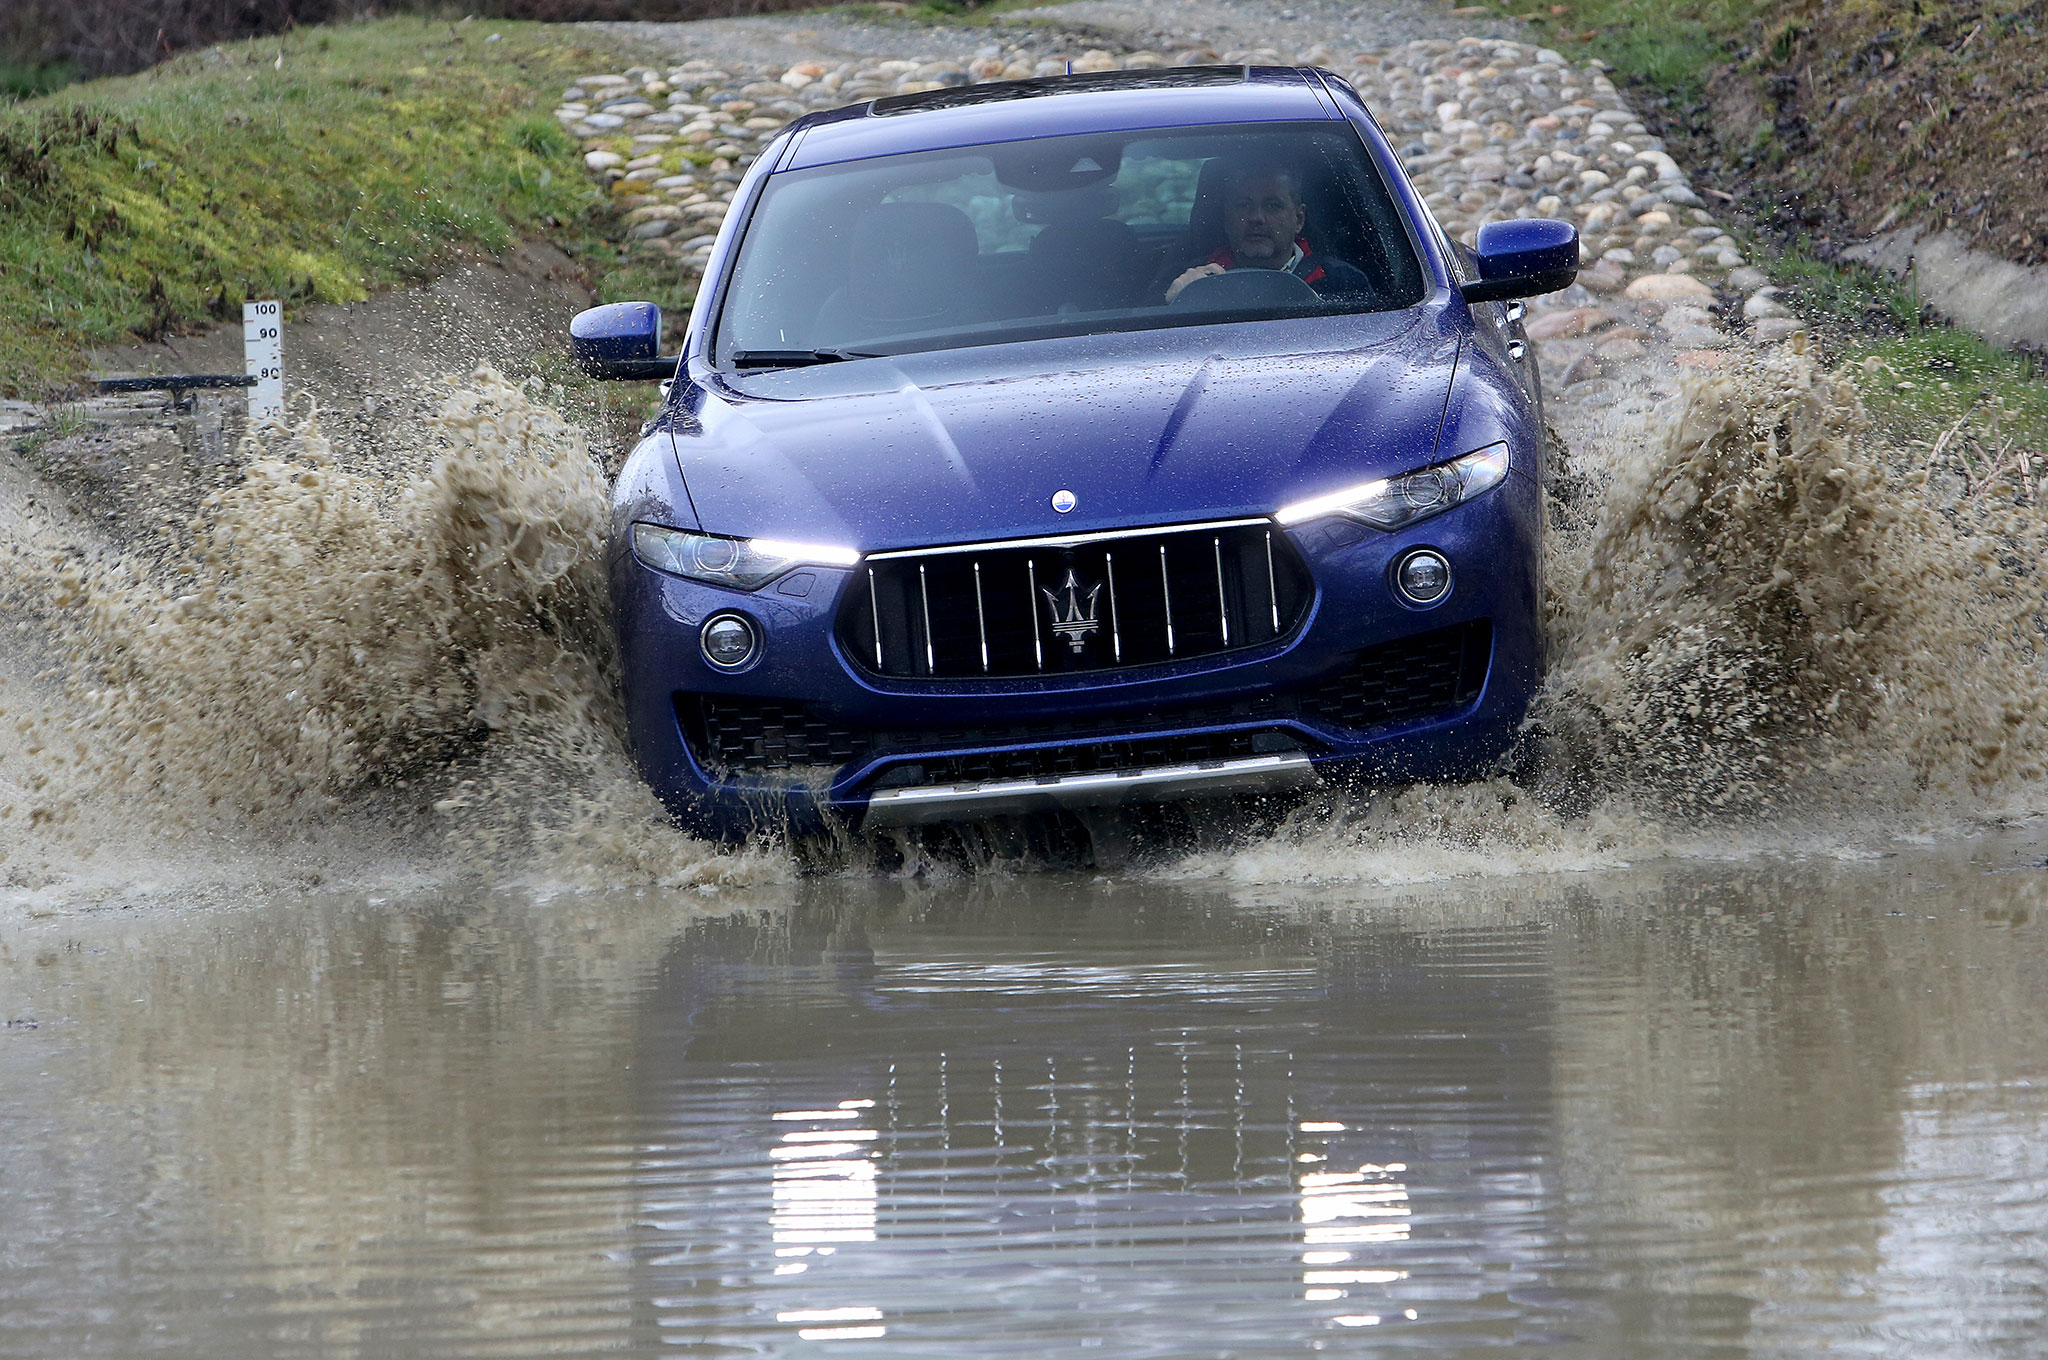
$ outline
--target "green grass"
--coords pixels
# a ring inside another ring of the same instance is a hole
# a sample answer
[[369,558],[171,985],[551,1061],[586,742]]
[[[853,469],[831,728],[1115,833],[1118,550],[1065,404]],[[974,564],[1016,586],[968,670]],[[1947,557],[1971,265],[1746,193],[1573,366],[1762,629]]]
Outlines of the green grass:
[[617,68],[624,59],[567,30],[507,22],[461,24],[402,18],[310,29],[179,57],[137,77],[90,82],[0,109],[0,394],[44,396],[75,388],[84,375],[82,348],[150,338],[238,315],[243,300],[277,296],[293,304],[350,302],[382,288],[431,277],[459,251],[500,252],[528,236],[548,236],[595,260],[611,258],[612,213],[580,165],[579,150],[546,113],[562,87],[586,70]]
[[30,98],[63,88],[77,78],[76,69],[68,64],[35,64],[0,58],[0,100]]
[[2048,456],[2048,386],[2036,361],[2003,349],[1968,332],[1927,319],[1920,297],[1907,285],[1873,268],[1824,261],[1801,244],[1775,251],[1749,243],[1789,304],[1811,325],[1825,359],[1853,370],[1871,420],[1888,436],[1929,443],[1961,420],[1967,429],[1988,430],[1995,413],[1998,432]]
[[2048,387],[2040,361],[2008,350],[1932,316],[1910,284],[1870,267],[1825,261],[1800,243],[1776,251],[1747,232],[1745,242],[1798,313],[1812,324],[1825,356],[1855,372],[1866,410],[1876,427],[1893,438],[1932,444],[1955,425],[1991,440],[2010,439],[2048,456]]
[[1544,41],[1572,55],[1597,56],[1622,71],[1668,89],[1698,91],[1739,42],[1776,34],[1766,26],[1773,11],[1784,7],[1769,0],[1565,0],[1561,2],[1508,0],[1487,7],[1528,22]]

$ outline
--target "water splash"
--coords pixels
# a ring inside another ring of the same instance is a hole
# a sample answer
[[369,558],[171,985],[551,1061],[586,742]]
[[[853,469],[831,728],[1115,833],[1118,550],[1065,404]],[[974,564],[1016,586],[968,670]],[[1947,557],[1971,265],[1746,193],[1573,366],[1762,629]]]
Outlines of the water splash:
[[690,884],[781,873],[777,856],[722,854],[671,829],[632,769],[621,740],[602,562],[607,490],[581,431],[496,372],[483,368],[416,412],[417,447],[336,450],[315,416],[249,437],[241,474],[200,499],[184,521],[158,521],[155,539],[89,548],[18,547],[10,560],[11,594],[42,605],[56,663],[51,692],[0,765],[15,787],[0,803],[0,825],[49,829],[43,859],[54,862],[104,833],[107,809],[144,815],[167,830],[241,841],[253,835],[316,842],[335,819],[370,819],[418,853],[447,841],[479,872],[550,880]]
[[1853,384],[1803,354],[1783,350],[1693,378],[1641,425],[1611,429],[1573,452],[1579,500],[1546,560],[1552,669],[1517,757],[1517,777],[1338,798],[1306,807],[1264,843],[1194,856],[1172,872],[1245,881],[1348,879],[1395,883],[1455,876],[1607,867],[1651,856],[1843,849],[1843,838],[1882,837],[2028,808],[2041,776],[2048,689],[2042,666],[2048,527],[2040,508],[2001,494],[1956,495],[1870,429]]
[[[116,492],[129,536],[106,542],[85,520],[22,514],[8,530],[4,586],[44,634],[17,635],[45,665],[39,675],[0,671],[0,702],[15,715],[0,745],[0,884],[18,894],[97,895],[224,874],[227,860],[274,881],[281,864],[380,875],[466,875],[544,883],[694,885],[788,877],[795,862],[777,847],[721,852],[671,829],[625,755],[601,565],[607,488],[580,429],[525,389],[484,368],[423,398],[375,438],[329,438],[317,417],[251,437],[238,472],[202,493],[140,479]],[[1611,866],[1647,856],[1817,844],[1852,823],[1896,833],[2027,802],[2042,775],[2042,514],[2004,493],[1958,496],[1870,431],[1852,385],[1801,354],[1782,352],[1698,377],[1642,423],[1577,440],[1573,477],[1583,488],[1548,556],[1552,671],[1510,778],[1322,798],[1256,843],[1192,855],[1169,873],[1237,879],[1422,879]]]
[[1614,468],[1590,532],[1557,559],[1552,626],[1559,657],[1550,709],[1577,705],[1593,714],[1605,739],[1598,760],[1612,771],[1633,771],[1657,804],[1684,812],[1873,797],[1892,804],[1920,793],[1977,794],[2041,778],[2040,739],[2048,692],[2041,667],[2044,579],[2036,567],[2048,528],[2038,509],[2004,498],[1948,499],[1869,429],[1854,387],[1800,355],[1785,353],[1690,383],[1639,456]]

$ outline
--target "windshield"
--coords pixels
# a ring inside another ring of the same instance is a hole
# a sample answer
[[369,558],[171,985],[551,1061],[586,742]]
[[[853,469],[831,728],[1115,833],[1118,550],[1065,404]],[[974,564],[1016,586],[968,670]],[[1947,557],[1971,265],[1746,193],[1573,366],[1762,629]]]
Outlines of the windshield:
[[1422,273],[1397,210],[1356,134],[1344,123],[1238,125],[1081,135],[880,157],[773,175],[744,238],[720,319],[713,359],[734,366],[768,366],[1071,334],[1313,314],[1381,311],[1414,305],[1424,297]]

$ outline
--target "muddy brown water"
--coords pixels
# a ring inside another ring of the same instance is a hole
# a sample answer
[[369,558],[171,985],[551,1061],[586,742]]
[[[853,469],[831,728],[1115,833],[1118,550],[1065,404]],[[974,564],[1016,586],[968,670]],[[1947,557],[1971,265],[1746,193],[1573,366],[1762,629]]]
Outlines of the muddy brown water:
[[2034,828],[1859,859],[1777,857],[1476,881],[1405,890],[1321,886],[1244,889],[1053,873],[920,884],[846,878],[705,894],[349,896],[19,922],[0,935],[0,1354],[27,1356],[1013,1355],[1260,1356],[1316,1351],[1583,1356],[2038,1356],[2048,1335],[2048,830]]

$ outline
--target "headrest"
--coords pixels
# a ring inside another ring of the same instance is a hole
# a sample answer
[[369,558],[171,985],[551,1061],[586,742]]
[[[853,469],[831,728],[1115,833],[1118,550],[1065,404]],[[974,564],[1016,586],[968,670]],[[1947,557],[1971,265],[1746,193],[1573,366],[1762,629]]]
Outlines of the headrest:
[[956,304],[980,249],[973,225],[961,209],[941,203],[905,202],[880,204],[868,209],[857,223],[851,243],[849,285],[855,304],[871,315],[901,318],[933,314]]

